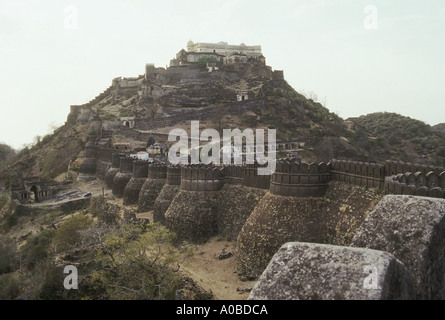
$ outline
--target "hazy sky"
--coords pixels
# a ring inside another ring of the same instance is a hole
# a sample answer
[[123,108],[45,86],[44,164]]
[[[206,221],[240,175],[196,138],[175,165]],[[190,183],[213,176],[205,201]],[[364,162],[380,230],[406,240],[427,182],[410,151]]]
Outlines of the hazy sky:
[[[414,0],[312,0],[308,1],[288,0],[262,1],[233,0],[221,1],[160,1],[130,0],[122,1],[0,0],[0,103],[1,113],[0,140],[17,148],[32,142],[34,137],[49,132],[50,125],[62,125],[66,120],[70,105],[86,103],[108,87],[116,76],[133,77],[144,73],[145,63],[154,63],[158,66],[165,66],[190,39],[196,42],[215,42],[224,41],[234,44],[261,45],[267,62],[273,69],[284,70],[285,79],[299,92],[314,92],[329,109],[344,118],[380,111],[395,112],[421,120],[432,125],[445,121],[445,0]],[[77,8],[77,29],[66,28],[65,22],[72,22],[73,11],[63,12],[69,4]],[[371,4],[377,11],[377,19],[368,11],[364,11]],[[365,21],[373,26],[378,29],[365,28]]]

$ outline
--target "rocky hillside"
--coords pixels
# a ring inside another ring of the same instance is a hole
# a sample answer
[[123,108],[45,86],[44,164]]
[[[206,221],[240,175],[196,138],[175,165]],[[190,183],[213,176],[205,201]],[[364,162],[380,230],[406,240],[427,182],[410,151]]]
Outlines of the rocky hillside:
[[372,148],[370,148],[370,157],[379,160],[384,159],[382,158],[423,163],[441,166],[445,166],[445,147],[443,143],[445,138],[445,131],[441,130],[444,126],[438,125],[433,127],[428,125],[421,121],[394,113],[384,112],[382,113],[374,113],[347,120],[352,121],[357,136],[361,138],[362,145],[372,144]]
[[[72,110],[65,125],[44,138],[31,148],[22,150],[13,162],[0,170],[0,184],[4,185],[18,178],[37,176],[44,178],[53,178],[67,170],[69,163],[77,158],[84,147],[88,131],[88,124],[94,115],[100,116],[105,128],[114,130],[113,141],[118,142],[136,138],[120,131],[123,117],[134,117],[136,131],[150,132],[166,134],[174,127],[188,128],[191,120],[200,120],[200,130],[207,128],[268,128],[277,130],[277,141],[297,141],[301,149],[298,154],[307,162],[316,161],[328,161],[334,158],[362,161],[381,161],[392,159],[445,166],[445,147],[441,144],[445,135],[443,124],[432,127],[420,121],[392,113],[376,113],[344,120],[320,104],[295,91],[285,80],[276,78],[270,67],[253,63],[248,63],[240,66],[221,67],[221,75],[212,75],[196,66],[181,69],[182,74],[165,71],[163,76],[114,79],[110,87],[91,102]],[[236,95],[243,91],[248,93],[248,101],[237,102]],[[145,146],[146,141],[136,141],[136,146]]]
[[3,167],[0,166],[0,186],[3,185],[7,187],[11,184],[30,177],[39,177],[43,179],[52,179],[63,173],[67,172],[69,164],[83,151],[86,141],[88,124],[75,124],[67,123],[54,131],[54,133],[46,136],[29,148],[24,148],[11,160]]
[[3,143],[0,143],[0,167],[4,165],[9,161],[13,159],[16,155],[16,151],[8,145]]
[[432,127],[433,131],[438,132],[445,133],[445,123],[441,123],[439,124],[438,124]]

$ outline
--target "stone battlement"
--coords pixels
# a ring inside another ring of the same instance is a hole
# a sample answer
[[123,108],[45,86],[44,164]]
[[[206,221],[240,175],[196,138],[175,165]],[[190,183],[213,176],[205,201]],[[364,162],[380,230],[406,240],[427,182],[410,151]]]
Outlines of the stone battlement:
[[386,194],[407,195],[413,195],[438,198],[444,198],[445,192],[445,170],[438,175],[432,171],[429,172],[425,175],[421,170],[414,173],[412,172],[401,173],[393,176],[386,177],[384,188]]
[[133,169],[133,162],[136,161],[132,158],[128,156],[125,156],[120,158],[120,162],[119,171],[121,173],[132,173]]
[[308,164],[304,163],[300,163],[295,159],[289,159],[277,160],[276,165],[276,170],[271,179],[270,192],[277,195],[299,197],[317,197],[322,196],[325,194],[331,174],[330,171],[330,163],[329,165],[323,162],[319,163],[320,164],[314,163]]
[[331,166],[332,180],[340,181],[357,185],[372,187],[384,190],[385,186],[385,178],[400,174],[404,174],[408,172],[415,173],[419,172],[425,175],[432,171],[437,175],[438,175],[445,170],[444,168],[413,163],[406,163],[402,161],[395,161],[387,160],[384,164],[361,162],[341,160],[331,160]]
[[376,188],[383,189],[385,176],[385,166],[381,164],[362,162],[339,160],[331,160],[331,168],[332,180],[344,182],[357,185],[372,187]]
[[221,189],[224,184],[224,167],[219,167],[208,165],[199,164],[197,165],[186,165],[181,168],[181,190],[194,191],[217,191]]
[[181,183],[181,165],[168,165],[167,168],[167,179],[166,184],[169,185],[178,185],[178,187]]
[[421,172],[426,175],[428,172],[433,171],[438,175],[443,171],[445,171],[445,168],[441,167],[426,165],[415,163],[408,163],[401,161],[395,161],[387,160],[385,163],[385,172],[386,176],[390,176],[395,175],[400,173],[413,172],[413,173],[417,172]]
[[260,165],[256,162],[253,164],[247,164],[245,168],[244,183],[245,186],[249,187],[253,187],[263,189],[269,189],[270,187],[270,175],[258,175],[258,168],[265,167],[267,167],[267,165]]
[[231,184],[242,185],[244,184],[245,172],[245,166],[239,165],[227,165],[229,166],[225,166],[225,179],[226,183]]
[[166,179],[167,177],[167,165],[163,163],[150,163],[148,167],[148,178],[151,179]]
[[132,172],[133,174],[133,178],[147,178],[148,176],[148,167],[149,163],[148,161],[140,160],[137,160],[133,161],[133,168]]

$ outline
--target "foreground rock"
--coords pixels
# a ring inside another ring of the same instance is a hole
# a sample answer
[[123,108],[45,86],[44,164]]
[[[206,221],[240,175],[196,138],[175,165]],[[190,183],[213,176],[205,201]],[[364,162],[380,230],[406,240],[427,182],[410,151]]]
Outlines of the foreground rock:
[[375,300],[398,299],[409,299],[413,298],[412,282],[409,274],[404,265],[392,255],[385,252],[367,249],[297,242],[291,242],[283,245],[274,256],[249,295],[249,300],[312,300],[316,299],[329,300]]
[[354,237],[351,245],[355,247],[364,247],[389,252],[403,262],[413,277],[417,299],[445,299],[445,293],[445,255],[445,200],[404,195],[386,195],[368,216]]

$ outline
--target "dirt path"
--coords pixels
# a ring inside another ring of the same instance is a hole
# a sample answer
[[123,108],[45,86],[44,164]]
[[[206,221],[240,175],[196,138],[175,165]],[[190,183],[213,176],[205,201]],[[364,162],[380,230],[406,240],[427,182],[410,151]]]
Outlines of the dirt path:
[[[218,257],[223,251],[235,253],[236,242],[221,241],[219,237],[214,237],[205,243],[197,247],[191,258],[181,265],[181,270],[186,274],[195,280],[197,284],[207,291],[212,291],[215,300],[247,300],[250,291],[245,289],[251,289],[256,281],[248,281],[244,282],[240,280],[236,272],[236,264],[235,255],[221,261]],[[135,215],[140,219],[147,219],[153,222],[153,211],[142,213]]]
[[200,286],[206,290],[211,290],[214,295],[214,299],[221,300],[244,300],[248,298],[249,294],[249,290],[245,290],[253,287],[256,281],[250,281],[244,282],[240,280],[236,272],[236,264],[235,255],[223,260],[218,259],[219,254],[224,250],[227,252],[235,252],[235,248],[236,242],[221,241],[218,237],[214,237],[204,244],[197,247],[193,257],[188,261],[181,265],[182,270],[196,281]]

